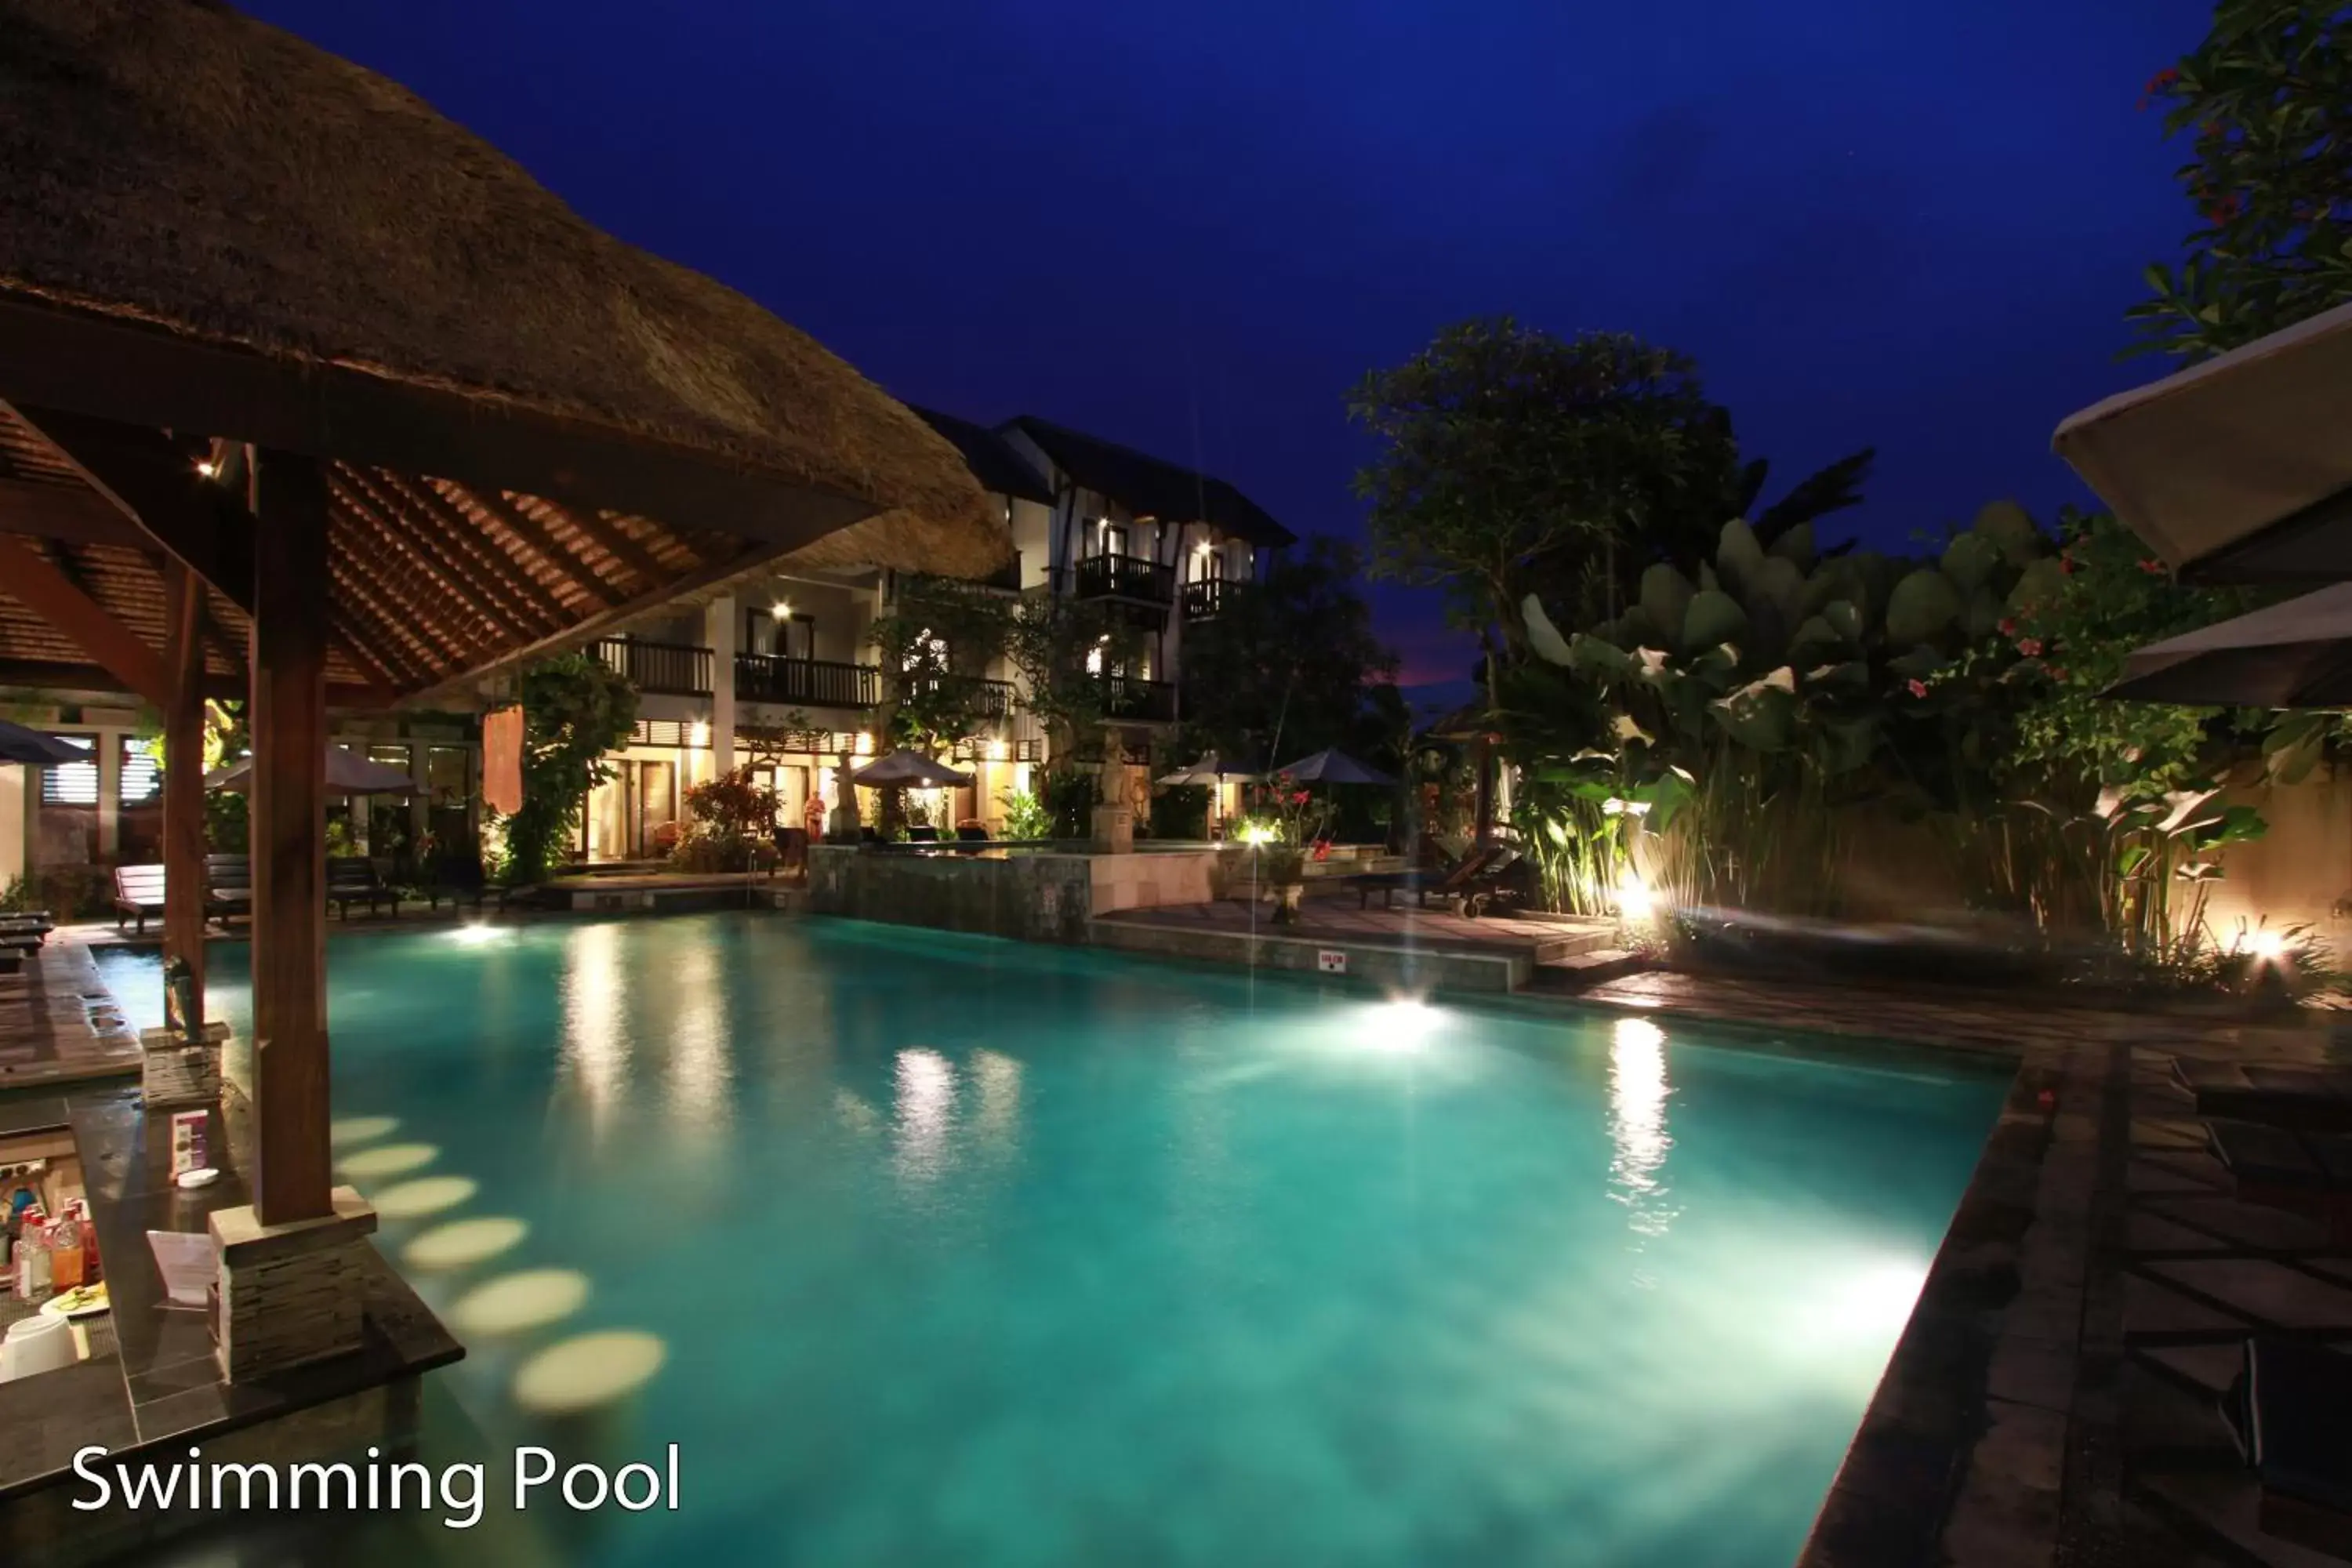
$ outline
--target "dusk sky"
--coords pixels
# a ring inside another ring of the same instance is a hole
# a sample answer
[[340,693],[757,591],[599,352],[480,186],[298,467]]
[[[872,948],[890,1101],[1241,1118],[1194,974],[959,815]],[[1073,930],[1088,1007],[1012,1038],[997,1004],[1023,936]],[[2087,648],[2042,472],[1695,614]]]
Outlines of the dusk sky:
[[[2066,412],[2166,368],[2159,358],[2115,359],[2147,261],[2174,258],[2192,218],[2142,83],[2203,35],[2210,0],[1991,0],[1936,7],[1867,0],[1695,0],[1675,6],[1227,3],[1158,5],[954,0],[788,5],[415,0],[327,7],[271,0],[247,8],[399,80],[510,154],[594,223],[751,294],[903,398],[988,422],[1032,412],[1227,477],[1298,532],[1361,533],[1348,480],[1365,450],[1344,419],[1344,393],[1365,369],[1403,358],[1451,320],[1503,311],[1553,331],[1627,330],[1688,353],[1780,483],[1860,445],[1880,447],[1879,474],[1849,530],[1886,549],[2009,494],[2042,516],[2088,495],[2048,449]],[[1473,657],[1427,596],[1381,586],[1374,602],[1409,682],[1456,679]]]

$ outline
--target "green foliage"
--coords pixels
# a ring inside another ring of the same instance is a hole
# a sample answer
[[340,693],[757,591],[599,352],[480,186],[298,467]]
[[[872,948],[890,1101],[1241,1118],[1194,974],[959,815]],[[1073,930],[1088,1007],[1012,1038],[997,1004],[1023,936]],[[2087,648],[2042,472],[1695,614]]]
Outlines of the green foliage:
[[872,623],[868,633],[888,688],[890,710],[885,725],[895,742],[931,752],[982,731],[995,716],[983,676],[990,663],[1006,652],[1016,611],[1003,595],[955,578],[902,577],[891,609]]
[[1050,838],[1054,826],[1053,814],[1036,793],[1008,788],[1000,792],[998,798],[1004,809],[1004,836],[1010,838],[1021,840]]
[[1091,661],[1106,673],[1138,670],[1144,647],[1141,634],[1106,601],[1070,599],[1055,594],[1025,596],[1015,605],[1005,630],[1004,654],[1024,679],[1024,706],[1046,729],[1051,754],[1063,757],[1075,749],[1078,733],[1101,726],[1109,717],[1109,685],[1089,666]]
[[1038,795],[1051,825],[1047,837],[1069,841],[1088,838],[1092,833],[1091,815],[1098,799],[1098,781],[1095,773],[1073,765],[1053,767],[1044,773],[1038,784]]
[[2147,99],[2166,103],[2165,132],[2191,137],[2191,156],[2179,175],[2202,222],[2187,239],[2188,256],[2179,268],[2153,264],[2146,273],[2153,297],[2131,310],[2146,345],[2196,358],[2224,352],[2352,299],[2352,12],[2339,0],[2221,0],[2206,39],[2148,83]]
[[1153,838],[1199,840],[1206,838],[1210,791],[1207,785],[1184,784],[1161,787],[1151,796],[1149,832]]
[[111,910],[111,886],[106,870],[86,867],[52,867],[37,868],[27,875],[11,878],[0,889],[0,911],[15,912],[46,910],[59,921],[104,918]]
[[684,796],[690,820],[682,828],[668,858],[680,870],[701,872],[743,871],[751,868],[755,851],[768,842],[774,828],[778,802],[774,791],[760,782],[757,765],[746,763],[730,773],[688,788]]
[[2021,708],[2011,767],[2028,784],[2050,777],[2079,777],[2086,789],[2132,784],[2158,794],[2202,777],[2213,769],[2217,750],[2239,726],[2221,710],[2108,700],[2099,694],[2124,677],[2126,657],[2137,647],[2243,613],[2257,602],[2250,590],[2186,588],[2124,527],[2105,513],[2086,514],[2070,510],[2062,516],[2063,571],[2051,593],[2018,609],[2002,629],[2043,677],[2033,703]]
[[517,683],[526,727],[521,763],[522,805],[503,825],[506,856],[504,880],[520,886],[544,879],[556,847],[575,826],[587,792],[612,776],[604,756],[626,740],[635,723],[637,694],[627,679],[601,661],[577,652],[544,660],[523,671]]
[[1538,563],[1556,576],[1597,569],[1611,544],[1643,527],[1662,489],[1670,489],[1686,470],[1676,463],[1688,448],[1705,445],[1724,467],[1725,438],[1686,359],[1624,334],[1586,333],[1567,341],[1502,317],[1457,323],[1402,365],[1368,374],[1349,395],[1349,413],[1381,445],[1354,487],[1369,505],[1373,574],[1443,589],[1456,624],[1479,628],[1498,626],[1507,647],[1519,638],[1515,605]]
[[[1263,578],[1226,583],[1217,616],[1184,627],[1181,700],[1187,728],[1180,752],[1187,760],[1212,752],[1235,764],[1258,769],[1328,746],[1349,745],[1377,684],[1393,676],[1397,657],[1373,636],[1370,610],[1357,584],[1360,563],[1353,548],[1335,539],[1315,538],[1300,552],[1279,555]],[[1270,756],[1278,737],[1285,758]]]
[[247,796],[239,792],[219,789],[206,791],[205,798],[205,838],[208,852],[228,854],[249,854],[249,807]]

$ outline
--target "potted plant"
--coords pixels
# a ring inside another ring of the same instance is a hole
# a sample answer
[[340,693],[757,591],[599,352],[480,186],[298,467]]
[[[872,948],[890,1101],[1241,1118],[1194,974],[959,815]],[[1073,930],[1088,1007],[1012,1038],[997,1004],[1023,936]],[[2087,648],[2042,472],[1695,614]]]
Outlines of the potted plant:
[[1257,858],[1259,877],[1275,901],[1274,923],[1296,923],[1303,893],[1305,867],[1309,847],[1319,837],[1329,816],[1329,803],[1318,800],[1287,773],[1277,773],[1269,783],[1251,787],[1252,813],[1239,824],[1239,836]]

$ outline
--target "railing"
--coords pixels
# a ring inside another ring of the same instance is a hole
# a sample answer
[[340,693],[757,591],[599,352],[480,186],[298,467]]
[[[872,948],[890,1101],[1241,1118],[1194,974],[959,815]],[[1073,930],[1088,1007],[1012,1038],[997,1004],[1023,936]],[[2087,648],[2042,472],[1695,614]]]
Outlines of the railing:
[[703,647],[645,641],[629,637],[599,638],[593,646],[593,654],[643,693],[707,696],[713,691],[713,650]]
[[909,696],[945,695],[960,701],[968,701],[976,711],[998,719],[1009,715],[1015,708],[1016,691],[1012,682],[952,673],[910,677],[904,687]]
[[850,709],[867,709],[880,701],[879,670],[871,666],[770,655],[739,654],[736,658],[735,687],[738,700]]
[[1184,585],[1182,595],[1183,615],[1188,621],[1210,618],[1219,613],[1224,595],[1225,581],[1218,577],[1193,581]]
[[1099,677],[1106,688],[1104,710],[1108,717],[1142,722],[1170,722],[1175,720],[1175,689],[1172,683],[1116,676]]
[[1176,587],[1174,568],[1147,557],[1108,554],[1082,558],[1066,574],[1071,597],[1120,597],[1166,605],[1173,600]]

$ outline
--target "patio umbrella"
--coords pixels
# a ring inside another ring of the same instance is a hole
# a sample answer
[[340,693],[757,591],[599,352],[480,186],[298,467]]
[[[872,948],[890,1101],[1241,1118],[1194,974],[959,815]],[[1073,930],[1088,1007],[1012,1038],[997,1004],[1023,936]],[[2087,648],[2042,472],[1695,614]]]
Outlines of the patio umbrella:
[[2342,306],[2143,387],[2111,397],[2064,420],[2053,445],[2134,532],[2192,580],[2213,582],[2323,583],[2352,579],[2352,446],[2342,435],[2352,419],[2352,306]]
[[91,751],[74,747],[33,730],[5,721],[0,721],[0,763],[31,765],[54,765],[92,761],[95,753]]
[[972,783],[972,775],[960,773],[919,752],[896,751],[851,773],[851,782],[868,788],[893,785],[914,787],[963,786]]
[[[415,784],[408,772],[378,763],[331,745],[326,752],[326,794],[342,795],[413,793]],[[205,786],[244,792],[250,788],[253,763],[249,757],[214,770],[205,775]]]
[[1199,784],[1213,786],[1228,782],[1255,782],[1261,775],[1223,763],[1214,751],[1206,753],[1193,764],[1160,777],[1155,782],[1163,785],[1181,785]]
[[1366,784],[1393,787],[1397,782],[1393,777],[1372,768],[1335,749],[1326,749],[1275,771],[1299,783],[1320,783],[1328,784]]
[[2102,694],[2112,698],[2217,706],[2329,708],[2352,705],[2352,584],[2342,584],[2143,647],[2128,655],[2125,677]]

